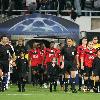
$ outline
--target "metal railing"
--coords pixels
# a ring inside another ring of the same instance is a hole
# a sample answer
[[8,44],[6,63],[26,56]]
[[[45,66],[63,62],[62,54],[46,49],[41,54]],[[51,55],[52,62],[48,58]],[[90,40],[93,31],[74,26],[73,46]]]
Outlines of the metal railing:
[[[92,14],[97,14],[95,15],[99,14],[100,16],[100,11],[92,11],[82,10],[81,12],[85,14],[81,16],[96,16],[94,15]],[[60,10],[36,10],[36,12],[48,14],[46,13],[55,13],[60,14],[59,11]],[[12,12],[28,12],[28,10],[12,10]],[[64,13],[68,13],[72,11],[70,10],[61,10],[60,12]],[[6,10],[4,11],[8,12],[8,10]],[[0,11],[2,12],[1,8]],[[76,9],[75,12],[77,12]],[[2,14],[2,13],[1,12],[1,14]],[[88,14],[87,15],[87,13],[88,13]]]

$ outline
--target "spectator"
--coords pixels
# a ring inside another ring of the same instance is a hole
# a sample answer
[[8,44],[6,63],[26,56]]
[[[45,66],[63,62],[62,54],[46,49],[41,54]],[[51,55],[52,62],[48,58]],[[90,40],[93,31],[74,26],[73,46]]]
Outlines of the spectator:
[[1,4],[1,13],[3,18],[6,13],[5,9],[6,10],[7,10],[9,5],[9,0],[0,0]]
[[71,10],[73,7],[72,0],[66,0],[66,5],[65,9]]
[[71,13],[71,18],[74,22],[75,21],[77,17],[77,14],[72,8]]
[[30,14],[31,14],[35,11],[37,7],[37,3],[36,0],[26,0],[26,7],[27,7]]
[[66,2],[65,0],[58,0],[59,2],[59,10],[60,14],[62,14],[61,10],[65,10]]
[[81,4],[80,0],[74,0],[74,5],[77,12],[77,15],[80,16],[81,16]]
[[94,0],[94,9],[100,11],[100,0]]
[[50,10],[57,10],[58,5],[58,1],[56,0],[49,0],[49,5],[50,3],[49,7],[50,5]]
[[[15,10],[23,10],[23,0],[15,0]],[[16,12],[15,14],[19,15],[23,12],[18,12],[20,11]]]
[[81,9],[84,10],[85,8],[85,1],[87,0],[81,0]]
[[43,0],[36,0],[37,4],[37,6],[36,10],[39,10],[41,7],[42,1],[45,1]]
[[23,12],[18,11],[14,12],[11,11],[14,10],[23,10],[24,6],[23,4],[23,0],[10,0],[9,3],[10,1],[8,9],[8,14],[6,15],[11,16],[12,14],[19,15]]
[[[99,11],[100,11],[100,0],[94,0],[93,7],[94,5],[94,10]],[[100,13],[96,13],[95,16],[100,16]]]
[[7,15],[10,16],[13,14],[12,11],[14,8],[15,10],[14,4],[15,6],[15,1],[13,0],[8,1],[11,2],[9,4],[8,11]]
[[[94,9],[93,5],[93,1],[95,0],[85,0],[84,4],[85,2],[84,6],[84,10],[89,11],[93,10]],[[88,15],[88,13],[85,13],[85,15]]]

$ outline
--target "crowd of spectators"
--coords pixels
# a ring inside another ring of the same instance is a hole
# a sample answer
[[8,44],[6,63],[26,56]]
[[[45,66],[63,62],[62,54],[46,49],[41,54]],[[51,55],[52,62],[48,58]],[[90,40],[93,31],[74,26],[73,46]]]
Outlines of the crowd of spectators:
[[6,14],[7,12],[4,10],[8,10],[8,15],[16,14],[20,15],[18,14],[21,14],[21,12],[15,12],[13,13],[10,11],[15,10],[28,10],[28,12],[23,12],[26,13],[31,13],[35,11],[36,10],[55,10],[59,11],[60,14],[62,14],[62,10],[74,10],[72,9],[76,10],[78,16],[85,15],[87,14],[82,13],[82,10],[91,11],[99,11],[100,9],[100,1],[98,0],[0,0],[0,4],[1,12],[2,14]]

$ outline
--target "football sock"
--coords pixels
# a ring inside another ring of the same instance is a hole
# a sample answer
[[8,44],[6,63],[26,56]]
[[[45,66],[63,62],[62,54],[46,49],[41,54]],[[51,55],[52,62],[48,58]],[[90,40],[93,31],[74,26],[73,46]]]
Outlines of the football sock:
[[68,78],[65,78],[64,80],[65,88],[65,92],[69,91],[68,90]]
[[72,78],[71,80],[72,86],[72,90],[75,90],[75,78]]
[[79,77],[79,89],[81,89],[82,85],[82,77]]

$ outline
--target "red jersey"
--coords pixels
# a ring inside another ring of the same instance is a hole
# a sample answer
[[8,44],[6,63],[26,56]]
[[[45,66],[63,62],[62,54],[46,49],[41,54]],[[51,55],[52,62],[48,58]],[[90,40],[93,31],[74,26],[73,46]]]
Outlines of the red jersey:
[[60,64],[62,55],[61,54],[61,50],[59,49],[57,49],[57,62],[60,67]]
[[31,66],[34,67],[38,66],[39,62],[39,59],[41,55],[40,54],[40,50],[39,49],[33,50],[35,49],[31,49],[29,52],[29,58],[31,61]]
[[79,61],[82,60],[80,59],[84,57],[84,52],[86,49],[86,47],[84,47],[81,45],[77,47],[77,53]]
[[93,61],[96,56],[96,49],[91,49],[91,50],[87,48],[85,51],[84,56],[84,65],[87,67],[92,67],[92,65]]
[[40,53],[39,64],[43,64],[41,63],[43,62],[46,50],[46,48],[45,48],[41,50],[40,49]]
[[46,56],[44,64],[47,64],[48,62],[52,62],[52,59],[56,57],[57,59],[57,49],[53,48],[54,49],[47,48],[45,52],[45,58]]

